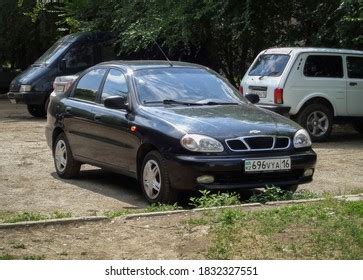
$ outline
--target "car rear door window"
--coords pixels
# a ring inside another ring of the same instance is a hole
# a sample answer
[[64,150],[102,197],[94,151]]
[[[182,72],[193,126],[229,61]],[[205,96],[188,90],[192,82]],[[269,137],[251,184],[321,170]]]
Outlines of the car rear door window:
[[96,102],[97,93],[99,89],[104,76],[106,71],[106,69],[94,69],[89,72],[82,77],[79,81],[75,90],[73,97],[78,99],[92,102]]
[[350,78],[359,79],[363,79],[363,57],[359,57],[347,56],[347,63],[348,77]]
[[108,74],[104,85],[101,97],[101,103],[103,104],[105,99],[112,96],[122,96],[127,97],[128,93],[128,88],[125,76],[124,75],[121,71],[113,69],[111,69]]
[[303,73],[307,77],[315,77],[336,78],[343,78],[343,65],[341,56],[327,55],[309,55],[306,60]]

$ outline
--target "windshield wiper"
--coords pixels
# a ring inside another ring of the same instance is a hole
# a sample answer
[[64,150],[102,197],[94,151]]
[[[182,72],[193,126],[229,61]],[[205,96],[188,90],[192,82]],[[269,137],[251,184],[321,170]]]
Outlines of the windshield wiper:
[[222,102],[208,101],[210,102],[202,103],[197,103],[200,105],[239,105],[239,103],[229,102]]
[[265,75],[260,76],[259,78],[260,80],[266,76],[273,76],[280,73],[279,71],[273,71]]
[[168,99],[163,99],[165,100],[155,101],[144,101],[144,104],[157,104],[161,103],[167,105],[171,105],[176,104],[181,105],[192,106],[196,106],[201,105],[197,103],[187,102],[180,101]]

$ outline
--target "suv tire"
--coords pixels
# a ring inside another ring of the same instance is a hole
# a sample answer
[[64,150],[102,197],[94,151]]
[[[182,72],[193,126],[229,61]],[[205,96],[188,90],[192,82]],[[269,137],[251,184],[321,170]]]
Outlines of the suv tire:
[[353,122],[353,126],[356,131],[362,134],[363,134],[363,120],[361,121],[357,121]]
[[312,141],[319,142],[326,141],[329,137],[331,133],[333,125],[333,112],[325,104],[314,103],[309,105],[302,109],[299,113],[297,117],[297,122],[306,129],[311,137]]

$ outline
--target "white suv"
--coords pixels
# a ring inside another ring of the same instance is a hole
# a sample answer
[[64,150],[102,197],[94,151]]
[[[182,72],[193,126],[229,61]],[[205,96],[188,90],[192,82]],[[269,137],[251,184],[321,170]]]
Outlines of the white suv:
[[283,114],[288,113],[291,117],[308,130],[313,140],[318,141],[326,140],[329,136],[334,122],[352,122],[357,131],[363,134],[363,51],[359,51],[339,49],[307,48],[273,48],[262,51],[257,57],[241,81],[240,90],[243,94],[257,94],[260,98],[259,106]]

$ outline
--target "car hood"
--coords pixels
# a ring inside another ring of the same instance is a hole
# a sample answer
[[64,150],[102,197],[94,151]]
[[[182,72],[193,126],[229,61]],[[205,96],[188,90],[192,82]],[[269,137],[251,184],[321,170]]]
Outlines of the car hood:
[[32,65],[15,77],[11,83],[13,85],[17,85],[24,84],[31,85],[42,77],[48,71],[49,71],[47,67],[42,65]]
[[191,133],[206,135],[221,139],[230,138],[256,134],[259,135],[285,135],[289,136],[302,127],[288,119],[279,115],[257,107],[251,104],[242,104],[240,105],[228,105],[206,106],[176,107],[143,107],[145,111],[159,118],[160,120],[168,123],[184,134]]

